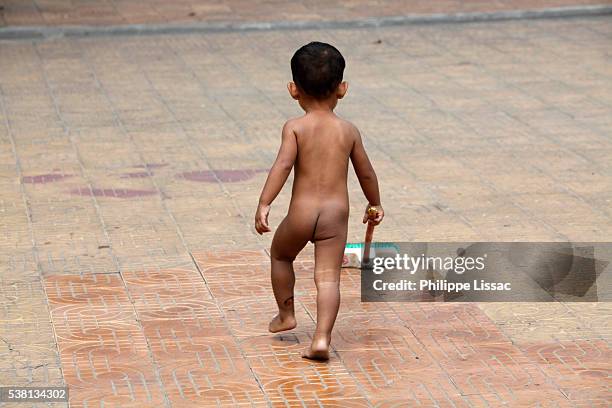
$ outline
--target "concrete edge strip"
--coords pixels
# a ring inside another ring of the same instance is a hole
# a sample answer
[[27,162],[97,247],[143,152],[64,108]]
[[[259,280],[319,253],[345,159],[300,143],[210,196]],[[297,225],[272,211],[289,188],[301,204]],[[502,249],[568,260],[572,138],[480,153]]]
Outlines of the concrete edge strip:
[[380,17],[341,21],[281,21],[245,22],[199,22],[156,24],[117,25],[109,26],[81,26],[73,25],[52,27],[48,26],[16,26],[0,27],[0,39],[32,39],[62,37],[73,37],[171,34],[257,31],[278,30],[336,29],[351,28],[366,28],[437,23],[461,23],[484,22],[529,19],[547,19],[612,15],[612,5],[592,5],[590,6],[574,6],[529,10],[516,10],[489,12],[457,13],[445,13]]

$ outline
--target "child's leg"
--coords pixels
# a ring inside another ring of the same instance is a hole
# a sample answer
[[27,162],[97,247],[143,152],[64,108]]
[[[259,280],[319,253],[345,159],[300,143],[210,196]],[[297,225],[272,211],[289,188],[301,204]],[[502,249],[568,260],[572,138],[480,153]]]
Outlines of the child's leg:
[[269,325],[269,331],[274,333],[280,331],[293,329],[296,325],[294,310],[294,297],[293,293],[295,281],[295,277],[292,263],[296,256],[306,244],[308,240],[308,231],[303,232],[293,224],[291,219],[287,217],[280,224],[274,236],[271,248],[271,278],[273,290],[279,311],[278,315],[273,318]]
[[[327,360],[329,356],[329,347],[331,340],[331,334],[337,315],[340,303],[340,274],[343,256],[346,243],[346,223],[342,213],[336,214],[333,224],[327,224],[328,233],[319,234],[326,238],[320,239],[315,238],[315,282],[317,289],[317,318],[316,327],[311,346],[303,353],[303,357],[319,360]],[[330,231],[335,231],[337,235],[329,237]]]

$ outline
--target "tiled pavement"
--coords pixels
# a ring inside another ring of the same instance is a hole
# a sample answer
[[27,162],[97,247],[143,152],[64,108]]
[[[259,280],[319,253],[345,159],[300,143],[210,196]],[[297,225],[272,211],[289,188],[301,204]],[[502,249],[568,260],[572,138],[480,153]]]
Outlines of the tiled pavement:
[[[471,304],[360,304],[357,272],[343,272],[343,303],[335,334],[333,359],[327,364],[310,363],[298,357],[313,331],[314,297],[310,258],[306,254],[297,271],[298,329],[284,335],[269,335],[265,327],[274,310],[265,252],[271,237],[257,237],[250,224],[259,190],[275,154],[283,120],[300,112],[285,92],[289,59],[295,47],[314,38],[335,43],[347,56],[350,91],[337,110],[360,127],[381,181],[387,219],[376,232],[378,240],[462,241],[479,240],[559,240],[608,241],[611,235],[612,164],[612,64],[609,53],[612,25],[609,18],[343,30],[246,33],[0,42],[0,214],[0,384],[70,385],[72,406],[150,406],[284,405],[466,407],[509,406],[576,407],[610,406],[610,311],[609,303]],[[364,232],[357,215],[365,204],[352,175],[350,240],[359,240]],[[279,223],[290,196],[285,188],[271,214],[273,226]]]
[[190,0],[171,1],[157,0],[2,0],[0,4],[0,26],[12,26],[111,25],[214,21],[344,21],[364,18],[445,13],[451,14],[481,12],[494,12],[514,10],[540,10],[550,8],[605,5],[612,4],[611,0],[498,0],[494,1],[472,0],[354,0],[348,1],[296,0],[292,1],[282,0],[257,1],[239,0],[218,0],[212,1]]

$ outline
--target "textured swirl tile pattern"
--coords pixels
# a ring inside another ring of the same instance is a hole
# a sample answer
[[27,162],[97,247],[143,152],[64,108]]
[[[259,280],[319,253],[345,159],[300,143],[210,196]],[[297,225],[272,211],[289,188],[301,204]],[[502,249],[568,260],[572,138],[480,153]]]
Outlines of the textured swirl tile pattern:
[[297,282],[302,294],[297,296],[296,309],[299,325],[294,331],[274,335],[267,332],[267,322],[276,310],[268,278],[269,260],[264,251],[195,252],[196,267],[77,276],[69,275],[47,275],[44,281],[65,382],[71,389],[71,406],[164,406],[185,407],[208,406],[279,406],[396,407],[400,406],[453,407],[545,406],[556,407],[606,406],[609,402],[610,345],[604,340],[514,342],[475,304],[449,303],[409,303],[369,304],[359,302],[359,286],[353,270],[343,270],[343,302],[334,334],[332,359],[326,364],[303,360],[299,353],[309,342],[314,326],[315,311],[309,255],[296,264]]

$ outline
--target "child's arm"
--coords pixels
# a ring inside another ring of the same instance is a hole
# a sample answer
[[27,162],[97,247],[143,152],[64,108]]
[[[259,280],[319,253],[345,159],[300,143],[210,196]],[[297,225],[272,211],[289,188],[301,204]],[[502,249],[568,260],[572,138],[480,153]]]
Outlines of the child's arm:
[[280,192],[288,177],[294,164],[297,154],[297,143],[291,120],[285,123],[282,132],[282,142],[276,159],[269,173],[259,199],[259,202],[255,217],[255,225],[256,231],[260,234],[271,231],[268,222],[268,216],[270,209],[270,205]]
[[[363,219],[363,223],[369,222],[374,225],[378,225],[382,220],[384,216],[384,211],[381,206],[379,189],[377,177],[365,150],[359,131],[355,127],[355,132],[356,136],[350,157],[356,174],[363,192],[369,202]],[[370,218],[368,211],[369,206],[376,208],[377,212],[376,217]]]

